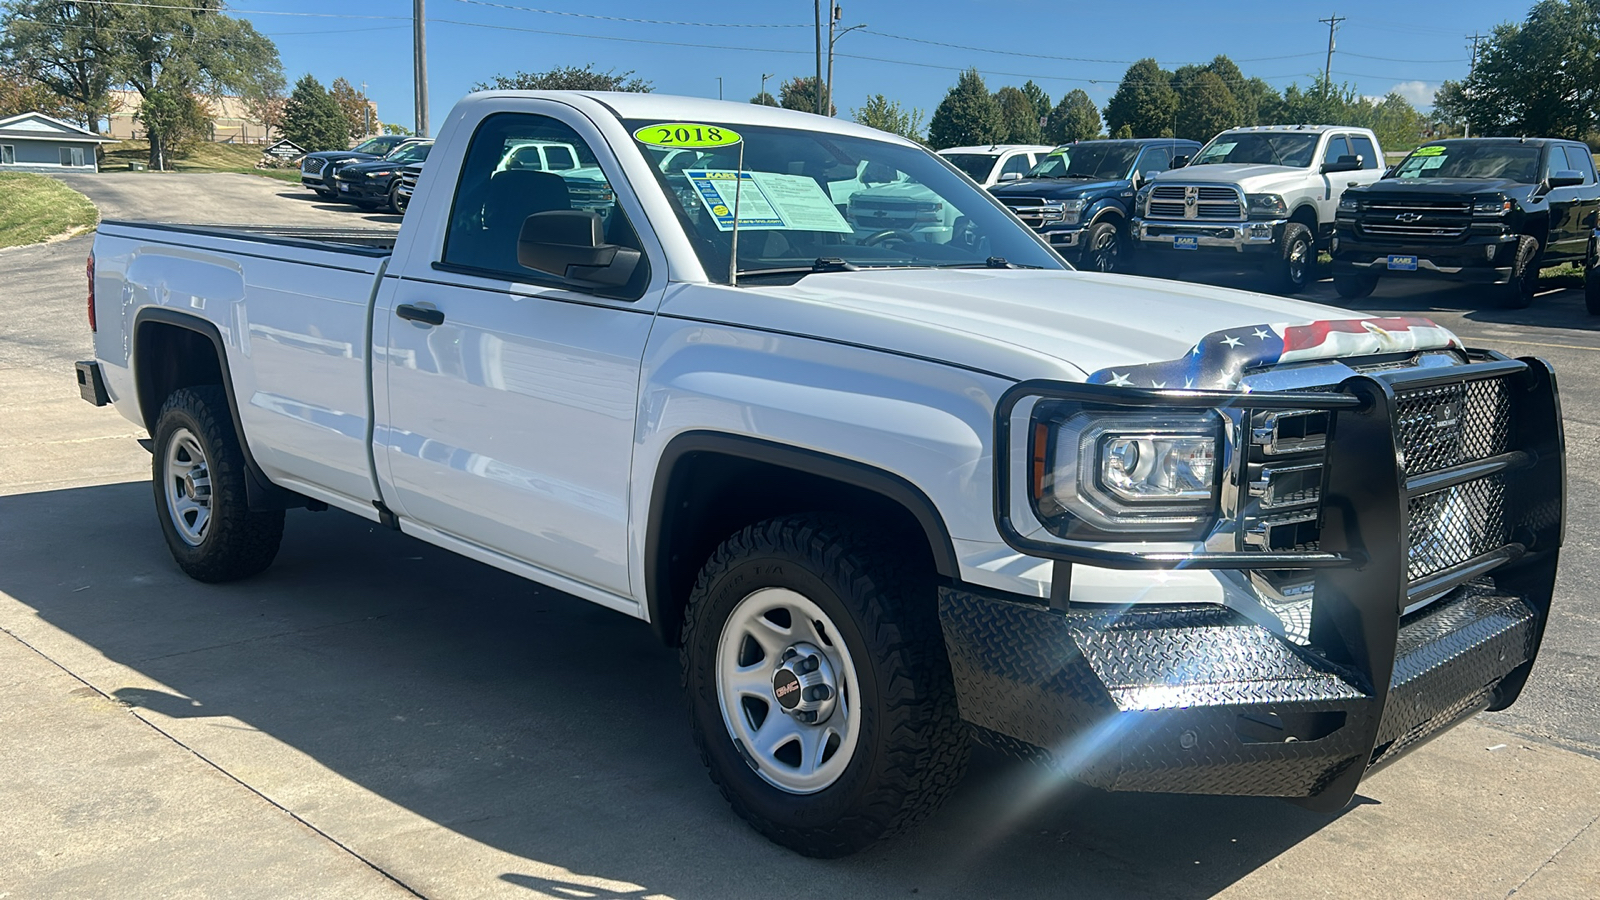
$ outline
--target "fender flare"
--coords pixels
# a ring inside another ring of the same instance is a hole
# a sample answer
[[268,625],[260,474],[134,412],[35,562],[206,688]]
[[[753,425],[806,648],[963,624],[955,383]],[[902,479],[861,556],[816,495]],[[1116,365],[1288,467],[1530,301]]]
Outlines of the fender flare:
[[1117,220],[1118,227],[1126,230],[1130,218],[1129,214],[1114,199],[1106,198],[1091,204],[1087,211],[1092,211],[1082,226],[1086,229],[1108,218]]
[[959,564],[948,529],[932,500],[919,488],[903,477],[871,465],[815,451],[743,435],[706,431],[688,431],[671,438],[657,459],[649,504],[644,555],[646,603],[652,628],[663,641],[674,645],[677,635],[669,632],[665,605],[671,593],[669,560],[663,558],[662,545],[668,498],[673,495],[673,480],[682,460],[694,454],[712,453],[756,461],[834,481],[877,494],[905,509],[915,518],[927,540],[938,575],[954,580],[959,580]]
[[153,437],[160,402],[165,399],[146,396],[146,387],[140,376],[140,332],[149,324],[163,324],[199,334],[210,342],[215,353],[229,407],[228,412],[246,464],[246,495],[249,508],[254,511],[294,508],[306,505],[307,498],[272,483],[256,461],[246,438],[234,389],[225,342],[217,326],[205,318],[161,307],[145,307],[136,312],[131,331],[132,343],[131,366],[135,389],[135,398],[147,429]]

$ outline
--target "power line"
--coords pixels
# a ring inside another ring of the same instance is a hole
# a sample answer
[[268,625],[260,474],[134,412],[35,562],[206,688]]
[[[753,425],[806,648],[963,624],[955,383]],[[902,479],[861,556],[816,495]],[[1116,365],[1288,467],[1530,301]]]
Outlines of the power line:
[[562,11],[518,6],[481,0],[455,0],[457,2],[486,7],[596,20],[641,24],[699,27],[742,28],[807,28],[812,26],[795,23],[764,24],[760,23],[688,22],[624,17]]
[[[1138,60],[1083,58],[979,47],[894,34],[864,28],[862,33],[885,38],[952,49],[1001,55],[1069,62],[1130,65]],[[1237,62],[1257,62],[1299,58],[1317,55],[1313,52],[1280,56],[1233,60]],[[1209,61],[1168,61],[1180,64],[1202,64]]]
[[1370,60],[1416,64],[1457,64],[1470,61],[1464,58],[1423,60],[1385,57],[1360,54],[1349,51],[1342,51],[1347,56]]

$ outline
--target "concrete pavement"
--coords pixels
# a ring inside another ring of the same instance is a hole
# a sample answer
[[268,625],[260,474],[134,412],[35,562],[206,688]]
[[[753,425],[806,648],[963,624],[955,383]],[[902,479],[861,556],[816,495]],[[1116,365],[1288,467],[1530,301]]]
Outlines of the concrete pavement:
[[[132,441],[136,426],[78,399],[69,364],[86,353],[81,281],[87,238],[0,254],[0,272],[25,291],[0,294],[0,786],[0,898],[116,896],[621,898],[866,897],[1600,897],[1600,760],[1581,753],[1594,698],[1592,608],[1581,589],[1592,559],[1582,522],[1594,522],[1589,392],[1569,390],[1569,439],[1587,444],[1573,453],[1574,527],[1545,657],[1522,704],[1457,728],[1369,780],[1355,806],[1331,819],[1277,801],[1105,794],[1062,783],[1029,767],[984,754],[950,805],[922,829],[842,862],[800,859],[761,840],[728,811],[694,756],[677,692],[676,660],[638,623],[338,513],[292,512],[279,562],[257,580],[212,587],[187,580],[172,563],[158,531],[148,485],[149,456]],[[1449,308],[1453,294],[1406,298],[1464,331],[1502,329],[1551,353],[1577,388],[1600,342],[1559,318],[1570,298],[1541,300],[1555,319],[1534,327]],[[282,198],[250,201],[293,221]]]

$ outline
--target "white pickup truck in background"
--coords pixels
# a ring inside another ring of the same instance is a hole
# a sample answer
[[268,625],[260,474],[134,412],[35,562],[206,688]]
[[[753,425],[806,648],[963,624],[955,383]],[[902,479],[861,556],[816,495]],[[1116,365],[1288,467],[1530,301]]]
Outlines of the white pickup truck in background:
[[[1102,789],[1276,795],[1328,811],[1344,807],[1365,775],[1474,711],[1513,703],[1537,654],[1561,545],[1563,448],[1554,376],[1544,363],[1469,349],[1427,319],[1356,319],[1339,310],[1214,288],[1071,271],[1037,235],[950,165],[915,144],[852,123],[760,106],[638,94],[493,92],[465,98],[442,128],[397,235],[102,222],[90,261],[89,312],[96,358],[77,365],[81,394],[150,430],[156,517],[177,564],[203,582],[249,577],[272,563],[290,508],[339,509],[650,623],[680,655],[693,735],[713,779],[736,811],[769,838],[808,855],[841,856],[924,818],[961,778],[970,738],[1047,763]],[[871,167],[924,192],[961,222],[962,242],[852,225],[844,185]],[[528,148],[562,146],[600,176],[612,202],[593,205],[546,158],[525,166]]]
[[1158,174],[1137,193],[1132,230],[1147,273],[1170,273],[1196,263],[1261,266],[1272,279],[1275,291],[1286,294],[1300,293],[1316,280],[1318,252],[1329,248],[1339,202],[1347,186],[1372,184],[1381,178],[1385,166],[1376,135],[1366,128],[1297,125],[1236,128],[1215,136],[1184,165]]

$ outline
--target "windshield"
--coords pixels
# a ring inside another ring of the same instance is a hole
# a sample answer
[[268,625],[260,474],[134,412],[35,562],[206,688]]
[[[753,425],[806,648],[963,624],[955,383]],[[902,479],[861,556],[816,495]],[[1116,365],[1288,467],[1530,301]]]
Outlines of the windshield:
[[982,183],[987,179],[999,157],[999,154],[986,154],[961,153],[957,154],[938,154],[976,181]]
[[417,142],[404,145],[392,151],[385,159],[390,161],[404,163],[420,162],[425,160],[432,145],[432,142]]
[[1076,144],[1060,147],[1052,151],[1028,173],[1028,177],[1070,177],[1103,180],[1126,179],[1141,146],[1108,141]]
[[1226,132],[1212,139],[1188,165],[1192,166],[1227,163],[1276,165],[1300,168],[1310,166],[1320,135],[1311,133]]
[[380,136],[368,140],[356,146],[352,152],[356,152],[382,156],[390,151],[399,143],[406,139],[402,136]]
[[1530,184],[1538,182],[1540,147],[1516,144],[1484,143],[1426,145],[1417,149],[1399,164],[1392,178],[1427,178],[1504,179]]
[[[1063,263],[989,196],[968,183],[926,150],[887,142],[805,130],[716,123],[705,127],[740,134],[744,144],[712,148],[694,156],[692,166],[676,167],[688,160],[676,149],[637,144],[661,182],[708,275],[719,282],[727,278],[735,205],[738,209],[738,270],[747,273],[858,267],[932,267],[1012,265],[1060,269]],[[658,123],[637,120],[625,123],[631,134]]]

